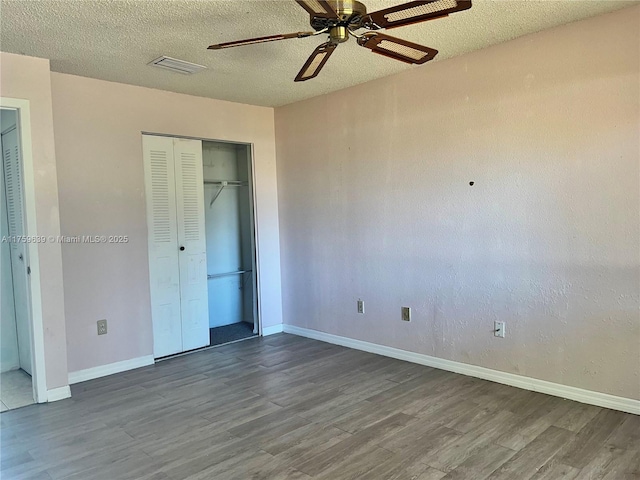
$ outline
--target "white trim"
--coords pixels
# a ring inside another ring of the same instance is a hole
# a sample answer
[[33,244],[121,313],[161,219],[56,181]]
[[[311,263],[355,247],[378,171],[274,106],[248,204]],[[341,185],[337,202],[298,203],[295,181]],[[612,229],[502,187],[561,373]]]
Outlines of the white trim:
[[68,376],[70,385],[122,372],[146,366],[153,365],[155,362],[153,355],[146,355],[148,356],[139,357],[123,361],[108,364],[73,372],[69,372]]
[[143,135],[147,135],[165,137],[184,139],[188,139],[199,140],[209,142],[224,143],[236,145],[250,146],[254,145],[250,142],[246,142],[231,140],[225,140],[202,137],[186,136],[182,135],[163,133],[144,131],[144,130],[140,132]]
[[262,328],[262,307],[260,287],[261,281],[259,254],[259,244],[257,215],[258,209],[256,194],[256,174],[254,148],[254,143],[246,144],[248,151],[248,157],[247,159],[251,183],[251,187],[249,190],[251,231],[252,267],[254,273],[251,277],[254,296],[253,302],[254,327],[253,332],[259,334]]
[[47,391],[47,401],[52,402],[72,397],[71,396],[70,386],[66,386],[60,387],[53,389]]
[[[29,276],[30,284],[30,304],[32,355],[32,380],[34,400],[38,403],[43,403],[49,401],[49,393],[46,386],[46,369],[44,353],[44,335],[39,256],[39,242],[28,243],[27,249],[29,264],[31,271]],[[21,149],[23,177],[26,235],[33,237],[38,236],[36,211],[35,182],[35,173],[33,161],[31,124],[30,113],[30,104],[29,100],[0,97],[0,107],[17,111],[17,123]]]
[[278,324],[276,325],[275,325],[263,328],[262,332],[262,336],[267,336],[283,332],[283,326],[282,324]]
[[542,380],[499,371],[487,368],[463,363],[358,340],[309,329],[284,324],[284,332],[364,351],[436,368],[516,387],[576,401],[584,403],[640,415],[640,400],[631,399],[564,385]]

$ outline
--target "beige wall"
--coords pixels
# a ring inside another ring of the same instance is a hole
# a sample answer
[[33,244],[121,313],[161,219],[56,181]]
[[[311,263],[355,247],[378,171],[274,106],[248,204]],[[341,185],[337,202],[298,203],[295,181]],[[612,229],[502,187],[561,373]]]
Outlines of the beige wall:
[[[264,327],[282,323],[274,124],[273,109],[232,103],[56,73],[52,73],[53,103],[60,192],[61,228],[64,235],[129,235],[130,243],[117,245],[63,245],[63,252],[69,368],[72,372],[152,354],[152,325],[151,320],[141,131],[250,143],[254,144],[258,239],[261,256],[259,263],[262,276],[261,289],[261,316]],[[96,333],[96,320],[108,319],[108,335],[99,337]]]
[[[32,147],[35,176],[35,191],[37,226],[37,234],[41,236],[59,236],[60,226],[58,202],[58,191],[52,110],[51,84],[48,60],[3,53],[0,53],[0,96],[5,97],[30,100]],[[63,289],[62,282],[62,262],[60,245],[53,241],[39,245],[40,272],[47,388],[51,389],[67,386],[67,361]]]
[[[639,108],[640,8],[636,7],[557,28],[348,89],[276,109],[276,130],[285,323],[586,389],[640,399],[640,359]],[[506,321],[506,339],[493,338],[493,320]],[[400,306],[413,307],[412,322],[400,321]],[[364,299],[366,315],[356,315],[356,299]]]

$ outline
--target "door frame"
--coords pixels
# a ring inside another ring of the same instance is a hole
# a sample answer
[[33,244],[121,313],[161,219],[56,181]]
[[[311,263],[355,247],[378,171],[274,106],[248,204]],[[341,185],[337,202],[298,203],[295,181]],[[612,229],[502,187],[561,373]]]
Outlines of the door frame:
[[256,187],[255,160],[254,144],[243,144],[249,148],[247,161],[250,168],[251,181],[250,198],[251,210],[250,214],[251,226],[251,231],[252,235],[251,242],[253,250],[252,267],[254,274],[252,282],[255,297],[254,308],[254,317],[255,321],[254,328],[254,333],[263,336],[263,330],[261,316],[260,272],[259,238],[257,224],[257,210]]
[[[248,160],[251,170],[251,188],[250,201],[252,210],[251,213],[251,221],[253,252],[253,270],[255,274],[254,284],[255,298],[255,312],[258,329],[258,335],[263,336],[262,316],[261,312],[260,271],[260,259],[259,236],[257,206],[258,201],[256,193],[255,154],[254,144],[250,142],[227,140],[172,134],[154,132],[142,130],[141,136],[147,135],[174,138],[179,138],[197,140],[204,142],[213,142],[247,146],[249,150]],[[145,198],[145,209],[146,207],[146,196]],[[202,347],[206,349],[211,347]]]
[[[34,400],[37,404],[47,402],[46,369],[44,350],[44,335],[39,254],[39,242],[29,242],[26,249],[27,255],[27,265],[31,268],[28,277],[27,293],[29,300],[28,305],[29,329],[31,345],[32,369],[32,387]],[[29,100],[4,97],[0,97],[0,109],[16,111],[17,118],[17,126],[22,172],[23,212],[25,235],[34,238],[38,236],[36,208],[35,170],[33,160],[30,104]]]

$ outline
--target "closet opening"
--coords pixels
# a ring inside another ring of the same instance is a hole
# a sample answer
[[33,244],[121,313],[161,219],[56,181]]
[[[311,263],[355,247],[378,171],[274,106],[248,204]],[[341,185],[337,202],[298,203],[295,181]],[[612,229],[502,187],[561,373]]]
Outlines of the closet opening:
[[215,346],[257,336],[259,332],[257,294],[253,197],[252,154],[250,145],[207,141],[202,141],[207,271],[207,279],[210,345]]
[[31,317],[29,283],[28,276],[30,272],[24,217],[24,191],[21,153],[17,110],[0,109],[2,168],[0,172],[0,311],[0,337],[1,341],[0,370],[0,411],[10,410],[35,403],[32,375]]
[[253,183],[253,158],[251,145],[142,133],[147,211],[149,267],[154,345],[154,358],[159,359],[203,348],[242,340],[259,334],[259,307]]

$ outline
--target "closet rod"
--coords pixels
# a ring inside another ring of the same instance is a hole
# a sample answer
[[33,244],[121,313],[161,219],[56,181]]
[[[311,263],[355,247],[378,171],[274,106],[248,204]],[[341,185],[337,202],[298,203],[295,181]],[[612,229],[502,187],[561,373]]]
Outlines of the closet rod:
[[207,279],[211,279],[223,277],[228,276],[237,275],[247,273],[251,273],[251,270],[237,270],[239,271],[230,272],[215,274],[209,274],[207,275]]
[[227,185],[224,183],[222,184],[221,184],[218,190],[214,196],[213,196],[209,206],[211,208],[214,203],[219,196]]
[[206,181],[205,179],[204,184],[218,185],[227,186],[248,186],[248,182],[240,181],[227,180],[223,181],[224,180],[216,181]]
[[222,192],[225,187],[241,187],[248,186],[248,182],[236,181],[232,181],[223,180],[219,181],[204,181],[204,184],[218,185],[220,187],[216,193],[212,198],[211,203],[210,201],[209,207],[211,207]]

